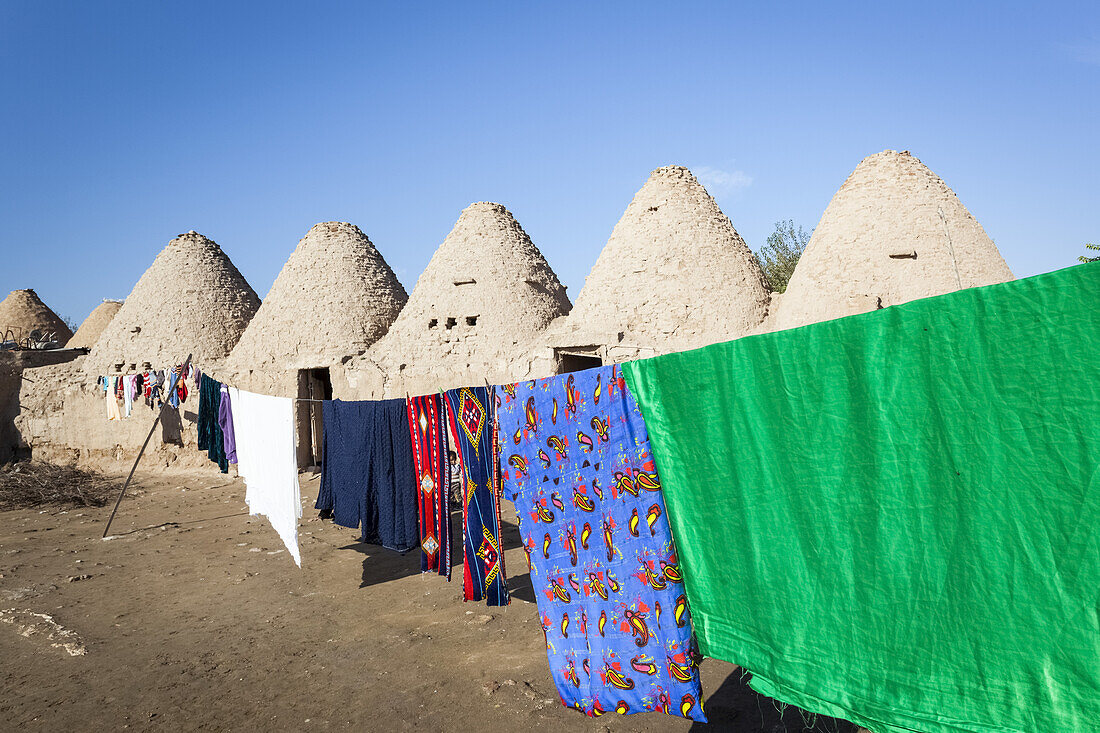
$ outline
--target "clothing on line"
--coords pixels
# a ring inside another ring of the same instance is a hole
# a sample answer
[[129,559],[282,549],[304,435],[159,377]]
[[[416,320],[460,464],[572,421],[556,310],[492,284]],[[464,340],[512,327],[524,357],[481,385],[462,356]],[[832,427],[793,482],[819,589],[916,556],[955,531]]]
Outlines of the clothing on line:
[[297,536],[297,525],[301,515],[300,489],[298,481],[293,402],[289,399],[256,394],[230,387],[230,400],[233,412],[239,475],[244,479],[246,486],[245,498],[251,514],[266,516],[297,565],[302,566]]
[[615,365],[498,387],[502,485],[515,503],[553,677],[563,704],[591,715],[658,711],[706,722],[692,622],[661,491],[661,480],[652,457],[645,424]]
[[218,414],[218,425],[223,437],[223,449],[226,461],[231,464],[237,464],[236,445],[230,391],[228,385],[222,384],[220,388],[220,400]]
[[1100,262],[997,285],[967,289],[859,315],[629,363],[623,369],[645,416],[680,554],[702,652],[741,665],[752,674],[751,687],[783,702],[889,733],[916,730],[932,733],[1095,730],[1100,717],[1100,325]]
[[414,476],[418,490],[417,499],[422,572],[434,571],[450,580],[452,561],[449,491],[450,469],[445,422],[445,406],[440,394],[412,397],[407,401],[408,425],[412,449]]
[[461,477],[463,517],[463,566],[464,600],[486,601],[489,606],[503,606],[509,603],[500,538],[500,527],[494,439],[494,414],[491,391],[484,387],[450,389],[444,394],[449,444],[458,457],[457,471]]
[[197,425],[197,446],[199,450],[205,450],[211,461],[217,463],[222,473],[227,473],[229,463],[226,456],[223,431],[219,420],[222,384],[203,373],[200,378],[200,386]]
[[115,385],[118,377],[104,377],[106,408],[107,420],[121,420],[122,418],[116,394],[116,389]]
[[323,403],[323,454],[321,483],[316,504],[322,515],[331,514],[336,524],[352,528],[362,527],[362,541],[404,553],[419,545],[417,514],[417,487],[409,434],[408,418],[404,399],[376,401],[354,401],[328,400]]

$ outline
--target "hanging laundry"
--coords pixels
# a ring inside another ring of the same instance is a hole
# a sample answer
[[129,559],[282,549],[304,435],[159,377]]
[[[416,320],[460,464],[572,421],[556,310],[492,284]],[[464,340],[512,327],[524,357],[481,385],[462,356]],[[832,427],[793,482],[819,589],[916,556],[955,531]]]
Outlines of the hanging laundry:
[[503,486],[515,503],[546,640],[551,669],[562,703],[591,715],[659,711],[705,722],[691,619],[661,491],[661,479],[654,466],[644,422],[614,365],[551,378],[499,387],[502,398],[499,414]]
[[108,420],[121,420],[122,416],[119,408],[118,399],[116,393],[116,387],[117,377],[104,377],[105,396],[106,404],[106,412]]
[[449,444],[458,457],[455,469],[460,475],[463,513],[464,585],[464,600],[485,601],[491,606],[505,606],[510,602],[506,586],[503,556],[500,543],[500,526],[498,496],[499,483],[496,479],[493,430],[495,421],[491,392],[485,387],[451,389],[444,394],[447,411],[447,427]]
[[1100,299],[1100,264],[1084,264],[1036,277],[954,292],[873,312],[627,364],[623,369],[649,425],[704,654],[739,663],[752,673],[751,687],[771,697],[881,731],[1094,731],[1100,718]]
[[180,401],[180,396],[178,391],[180,386],[181,368],[178,366],[166,370],[165,396],[164,399],[172,408],[178,408]]
[[323,515],[331,514],[336,524],[352,528],[362,527],[362,541],[404,553],[418,545],[416,476],[413,464],[405,399],[379,401],[353,401],[331,400],[323,402],[323,446],[322,475],[316,507]]
[[197,446],[199,450],[206,450],[211,461],[217,463],[222,473],[227,473],[228,465],[222,428],[219,421],[222,383],[202,373],[200,381],[199,402],[197,424]]
[[411,397],[407,402],[408,420],[413,455],[414,475],[417,480],[421,559],[421,572],[434,571],[450,579],[452,562],[449,492],[450,468],[446,435],[444,405],[440,394]]
[[123,386],[123,390],[124,408],[123,413],[124,417],[131,417],[133,402],[135,395],[134,375],[126,375],[121,378]]
[[236,445],[231,403],[230,391],[228,385],[222,384],[220,388],[220,400],[218,414],[218,425],[223,437],[223,449],[226,460],[231,464],[237,464]]
[[297,537],[297,525],[301,515],[301,506],[296,457],[293,403],[291,399],[256,394],[242,390],[230,388],[239,472],[246,484],[246,500],[251,514],[266,516],[296,563],[300,568],[301,560]]

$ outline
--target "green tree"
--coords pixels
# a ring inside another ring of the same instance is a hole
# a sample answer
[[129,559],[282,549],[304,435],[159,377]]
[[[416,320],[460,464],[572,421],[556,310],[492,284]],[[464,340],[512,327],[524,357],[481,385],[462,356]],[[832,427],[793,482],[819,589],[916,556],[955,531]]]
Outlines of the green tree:
[[783,293],[798,262],[811,236],[800,226],[796,227],[792,219],[776,222],[774,232],[768,237],[765,245],[754,255],[765,276],[768,283],[773,292]]
[[[1084,263],[1100,261],[1100,256],[1090,257],[1086,255],[1082,255],[1078,257],[1079,262]],[[1100,251],[1100,245],[1090,243],[1086,243],[1084,248],[1094,251]]]

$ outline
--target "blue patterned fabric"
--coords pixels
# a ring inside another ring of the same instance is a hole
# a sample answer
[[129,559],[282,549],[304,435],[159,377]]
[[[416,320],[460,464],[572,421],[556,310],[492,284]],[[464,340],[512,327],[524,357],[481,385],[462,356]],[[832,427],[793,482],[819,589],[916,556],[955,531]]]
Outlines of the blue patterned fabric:
[[659,711],[705,722],[691,622],[660,486],[643,420],[615,365],[501,387],[498,411],[502,486],[515,503],[548,650],[551,671],[563,703],[591,715]]
[[463,533],[464,555],[464,600],[486,600],[488,606],[508,605],[509,598],[505,583],[503,560],[500,545],[500,526],[497,493],[499,489],[494,448],[495,411],[490,391],[485,387],[451,389],[444,394],[447,407],[447,425],[451,448],[458,456],[457,472],[461,478],[464,529]]

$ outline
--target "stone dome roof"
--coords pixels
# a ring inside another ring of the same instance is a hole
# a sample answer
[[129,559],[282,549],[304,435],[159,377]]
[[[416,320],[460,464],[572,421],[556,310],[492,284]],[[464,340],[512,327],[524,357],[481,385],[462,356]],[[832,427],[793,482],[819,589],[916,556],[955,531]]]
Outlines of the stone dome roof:
[[867,157],[860,163],[832,198],[798,263],[770,326],[782,329],[849,315],[961,289],[1011,280],[1014,276],[986,232],[942,179],[906,151],[887,150]]
[[73,336],[68,345],[75,348],[92,348],[106,327],[122,307],[122,301],[107,299],[98,305],[88,316],[79,327]]
[[552,326],[546,337],[552,347],[591,344],[616,345],[622,333],[622,346],[640,348],[643,354],[664,353],[737,338],[756,330],[767,316],[769,294],[763,274],[748,247],[712,197],[686,167],[668,166],[654,170],[626,209],[588,276],[569,317]]
[[28,337],[32,331],[38,330],[46,334],[54,333],[59,346],[64,346],[73,336],[72,332],[62,319],[44,303],[33,289],[21,289],[12,291],[0,304],[0,338],[4,338],[9,330],[16,340],[20,340]]
[[466,208],[421,275],[406,305],[386,335],[368,351],[367,357],[386,374],[388,395],[404,394],[403,390],[482,383],[483,379],[503,381],[514,376],[515,363],[529,357],[531,339],[556,318],[568,312],[570,304],[564,287],[531,239],[509,211],[498,203],[478,202]]
[[386,333],[408,299],[406,291],[377,249],[358,227],[345,222],[323,222],[312,227],[290,256],[229,358],[230,367],[237,370],[292,369],[323,366],[337,363],[344,357],[361,353]]
[[120,363],[124,373],[133,363],[139,371],[146,362],[156,368],[178,363],[192,352],[194,364],[204,367],[225,358],[236,343],[259,306],[259,298],[227,256],[215,242],[191,230],[170,241],[143,275],[95,344],[85,362],[85,369],[90,375],[114,373]]

